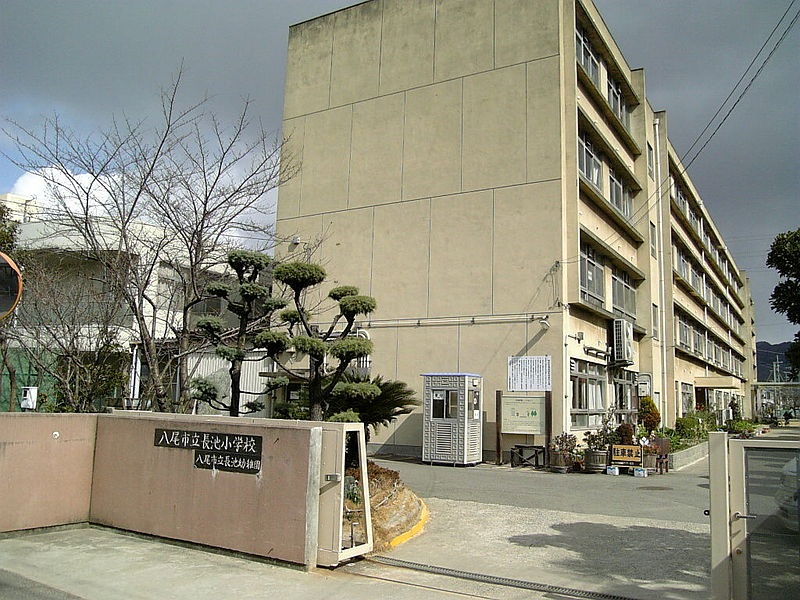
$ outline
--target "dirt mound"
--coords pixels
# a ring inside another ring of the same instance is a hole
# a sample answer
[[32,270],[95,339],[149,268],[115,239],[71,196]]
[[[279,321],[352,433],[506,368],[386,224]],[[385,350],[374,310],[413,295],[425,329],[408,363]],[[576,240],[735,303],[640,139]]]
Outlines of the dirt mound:
[[374,547],[376,551],[386,550],[394,538],[411,530],[421,519],[423,512],[423,503],[401,480],[398,472],[393,470],[382,467],[370,461],[368,465],[368,476],[370,491],[370,501],[373,529]]

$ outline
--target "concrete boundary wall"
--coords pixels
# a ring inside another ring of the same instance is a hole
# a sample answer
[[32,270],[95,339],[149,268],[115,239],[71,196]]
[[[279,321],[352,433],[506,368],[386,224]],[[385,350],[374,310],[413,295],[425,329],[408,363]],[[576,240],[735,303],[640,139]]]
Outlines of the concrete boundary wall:
[[[371,526],[367,542],[345,550],[342,538],[345,442],[349,435],[359,436],[364,496],[369,498],[362,424],[198,416],[118,411],[112,414],[88,415],[47,415],[32,413],[0,415],[0,507],[0,532],[88,522],[152,535],[232,550],[298,564],[336,566],[342,559],[372,551]],[[365,517],[369,523],[368,502]]]
[[67,414],[4,413],[0,419],[0,519],[0,532],[12,531],[84,522],[89,519],[90,501],[97,420],[97,415]]

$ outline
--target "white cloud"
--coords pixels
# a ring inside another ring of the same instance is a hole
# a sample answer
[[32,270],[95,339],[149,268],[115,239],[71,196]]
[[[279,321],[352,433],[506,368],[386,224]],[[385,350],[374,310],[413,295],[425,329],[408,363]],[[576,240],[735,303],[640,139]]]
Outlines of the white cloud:
[[[34,205],[39,212],[66,208],[71,211],[82,212],[80,203],[77,199],[66,196],[60,200],[55,197],[50,189],[51,184],[40,173],[26,172],[17,179],[11,189],[9,193],[34,199]],[[59,190],[61,194],[66,194],[66,190],[70,188],[67,177],[54,168],[49,168],[46,174],[53,181],[64,182],[65,187]],[[85,185],[90,182],[91,176],[87,174],[81,174],[74,177],[79,183]]]
[[38,174],[26,172],[16,180],[9,193],[27,197],[31,197],[37,200],[44,200],[49,197],[46,181]]

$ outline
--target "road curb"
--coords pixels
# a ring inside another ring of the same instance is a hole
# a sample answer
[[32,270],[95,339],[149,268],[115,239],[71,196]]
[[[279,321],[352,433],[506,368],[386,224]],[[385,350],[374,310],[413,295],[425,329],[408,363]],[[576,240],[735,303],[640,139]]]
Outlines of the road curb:
[[417,523],[406,532],[395,537],[389,541],[389,547],[394,548],[402,544],[411,539],[420,533],[429,519],[429,511],[425,503],[420,498],[421,510],[420,517]]

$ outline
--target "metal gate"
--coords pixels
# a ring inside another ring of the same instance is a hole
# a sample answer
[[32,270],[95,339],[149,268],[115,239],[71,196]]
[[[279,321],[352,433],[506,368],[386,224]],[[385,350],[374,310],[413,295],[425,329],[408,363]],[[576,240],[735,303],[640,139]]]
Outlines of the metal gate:
[[709,438],[710,494],[711,499],[712,591],[714,600],[783,600],[800,597],[800,475],[798,471],[800,460],[800,443],[796,440],[729,439],[725,433],[712,433]]

